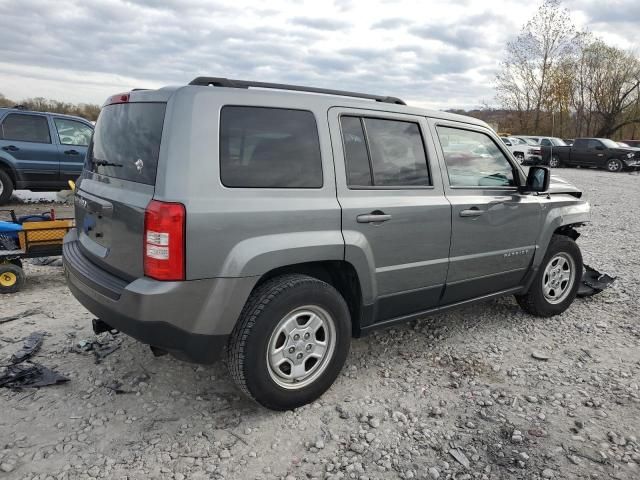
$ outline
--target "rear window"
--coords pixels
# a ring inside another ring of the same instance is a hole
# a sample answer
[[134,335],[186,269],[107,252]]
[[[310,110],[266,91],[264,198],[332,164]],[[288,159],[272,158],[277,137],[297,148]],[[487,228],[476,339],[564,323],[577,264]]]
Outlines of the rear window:
[[232,106],[227,106],[221,110],[220,143],[220,174],[222,183],[228,187],[263,188],[321,188],[323,184],[321,154],[317,127],[314,115],[308,111],[275,108]]
[[166,103],[124,103],[105,106],[100,113],[94,132],[87,156],[87,169],[100,174],[125,180],[153,185],[155,181]]

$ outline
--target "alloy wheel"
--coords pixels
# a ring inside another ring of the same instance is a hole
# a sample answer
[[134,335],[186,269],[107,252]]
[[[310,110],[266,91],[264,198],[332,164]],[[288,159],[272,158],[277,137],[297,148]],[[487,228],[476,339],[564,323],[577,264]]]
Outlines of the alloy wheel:
[[557,253],[548,263],[544,271],[542,278],[542,287],[544,296],[547,301],[552,304],[558,304],[565,300],[571,291],[575,280],[575,263],[573,259],[570,255],[563,253]]
[[331,360],[336,344],[336,330],[334,320],[328,312],[318,306],[308,305],[297,309],[287,315],[278,323],[269,340],[267,350],[267,367],[272,380],[281,387],[287,389],[300,389],[315,381],[325,370]]

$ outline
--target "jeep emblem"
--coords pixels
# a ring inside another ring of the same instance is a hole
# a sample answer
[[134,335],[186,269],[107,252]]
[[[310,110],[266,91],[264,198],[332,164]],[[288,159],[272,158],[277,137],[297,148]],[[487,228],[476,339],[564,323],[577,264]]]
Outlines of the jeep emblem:
[[138,160],[135,162],[135,166],[136,166],[138,172],[141,173],[144,166],[144,162],[140,159],[136,159]]

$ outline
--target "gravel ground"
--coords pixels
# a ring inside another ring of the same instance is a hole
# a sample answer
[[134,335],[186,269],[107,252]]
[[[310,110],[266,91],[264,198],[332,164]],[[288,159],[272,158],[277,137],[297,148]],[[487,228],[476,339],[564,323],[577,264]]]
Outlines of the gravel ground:
[[[548,320],[525,315],[509,297],[389,329],[355,341],[345,369],[333,387],[318,402],[288,413],[265,411],[244,398],[232,383],[222,364],[203,367],[180,362],[168,356],[154,358],[148,348],[125,336],[100,335],[100,339],[120,348],[97,365],[92,353],[71,350],[80,340],[93,340],[89,314],[68,293],[60,267],[27,265],[28,284],[21,293],[2,297],[0,318],[35,308],[33,315],[0,325],[0,360],[18,349],[24,336],[34,331],[48,332],[42,349],[33,360],[66,374],[71,381],[63,385],[18,391],[0,388],[0,478],[102,478],[365,479],[443,479],[640,478],[640,325],[640,264],[640,175],[562,168],[555,172],[582,187],[593,206],[593,223],[582,229],[581,245],[586,263],[619,277],[613,287],[597,296],[576,301],[565,314]],[[534,350],[549,357],[545,362],[532,358]]]

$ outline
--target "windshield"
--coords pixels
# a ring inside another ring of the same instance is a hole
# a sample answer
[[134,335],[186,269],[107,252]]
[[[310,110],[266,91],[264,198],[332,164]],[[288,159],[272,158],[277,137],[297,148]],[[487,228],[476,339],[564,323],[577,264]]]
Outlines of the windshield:
[[550,138],[550,140],[553,146],[567,146],[566,142],[563,140],[559,138]]
[[528,138],[526,137],[522,139],[529,145],[539,145],[539,143],[538,139]]
[[619,148],[619,147],[617,143],[609,139],[598,139],[608,148]]

